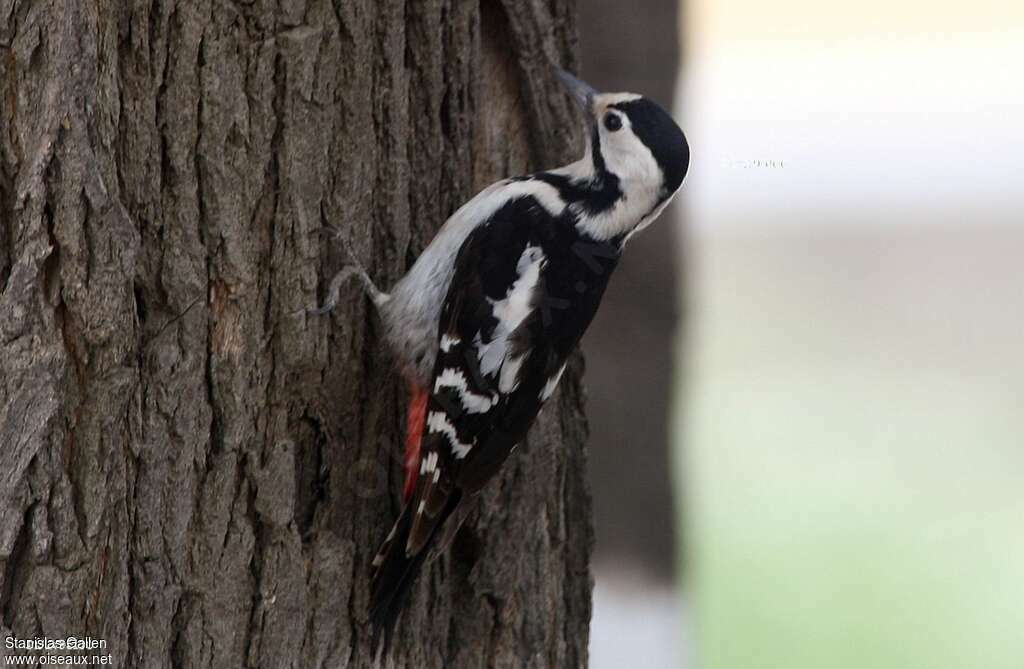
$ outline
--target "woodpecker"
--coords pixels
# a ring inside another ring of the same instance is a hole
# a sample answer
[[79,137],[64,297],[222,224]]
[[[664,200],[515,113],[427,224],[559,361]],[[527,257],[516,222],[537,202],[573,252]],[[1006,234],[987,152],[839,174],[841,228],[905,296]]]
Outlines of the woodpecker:
[[585,123],[586,148],[582,159],[562,167],[498,181],[457,209],[389,295],[377,289],[363,269],[348,266],[332,282],[325,311],[335,304],[340,284],[350,277],[358,277],[381,316],[386,339],[410,388],[405,461],[404,508],[372,563],[370,617],[377,637],[383,631],[387,640],[423,561],[449,543],[472,500],[522,441],[545,401],[555,392],[568,358],[592,320],[627,241],[657,218],[680,187],[689,164],[689,148],[683,133],[667,112],[650,100],[632,93],[601,93],[561,69],[557,74],[579,104]]

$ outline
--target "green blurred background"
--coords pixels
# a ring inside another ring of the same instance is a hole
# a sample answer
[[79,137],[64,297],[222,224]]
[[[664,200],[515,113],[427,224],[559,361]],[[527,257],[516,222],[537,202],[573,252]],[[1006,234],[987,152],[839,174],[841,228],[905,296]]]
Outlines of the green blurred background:
[[760,234],[716,235],[701,241],[694,289],[700,317],[687,350],[693,374],[679,429],[685,435],[683,512],[689,521],[690,589],[695,629],[696,666],[718,669],[867,667],[1020,669],[1024,664],[1024,417],[1024,357],[1020,353],[1024,324],[1021,271],[1024,230],[980,225],[899,229],[847,229],[825,235],[808,228]]

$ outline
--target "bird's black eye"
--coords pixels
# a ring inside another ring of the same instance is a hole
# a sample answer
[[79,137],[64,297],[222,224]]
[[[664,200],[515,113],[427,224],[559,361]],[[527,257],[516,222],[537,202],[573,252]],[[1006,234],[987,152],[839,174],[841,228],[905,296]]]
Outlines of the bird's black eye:
[[614,132],[622,128],[622,120],[617,114],[609,113],[604,116],[604,124],[607,130]]

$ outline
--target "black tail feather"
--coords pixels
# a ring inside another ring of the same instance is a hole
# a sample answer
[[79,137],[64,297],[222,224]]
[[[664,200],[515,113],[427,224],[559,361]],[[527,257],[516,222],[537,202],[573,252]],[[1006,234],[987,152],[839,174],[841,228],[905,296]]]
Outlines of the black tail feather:
[[[370,618],[373,629],[372,646],[376,652],[382,640],[385,655],[390,644],[398,617],[403,609],[420,570],[438,536],[436,529],[421,550],[410,556],[406,555],[406,547],[414,516],[413,503],[406,505],[396,523],[393,535],[382,548],[385,552],[382,560],[374,572],[371,584]],[[436,528],[440,528],[458,504],[460,495],[456,493],[449,498]]]
[[407,556],[405,550],[413,519],[412,504],[407,504],[398,520],[394,535],[391,539],[381,564],[377,567],[371,586],[370,618],[373,628],[372,646],[376,651],[383,636],[385,651],[390,642],[396,621],[403,607],[424,559],[426,550],[412,556]]

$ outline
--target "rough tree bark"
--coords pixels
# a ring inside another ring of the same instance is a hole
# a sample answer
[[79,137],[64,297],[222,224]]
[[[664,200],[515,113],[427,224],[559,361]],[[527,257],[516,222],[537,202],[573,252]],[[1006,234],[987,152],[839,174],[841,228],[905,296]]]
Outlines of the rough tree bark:
[[[576,33],[571,0],[246,0],[136,1],[0,0],[0,559],[0,635],[20,637],[86,635],[107,640],[116,665],[134,667],[369,667],[367,563],[398,510],[403,387],[391,372],[369,306],[353,285],[331,317],[306,317],[344,257],[323,231],[330,224],[349,236],[360,259],[384,287],[398,278],[450,212],[483,185],[501,176],[563,161],[572,153],[575,116],[550,74],[551,63],[573,64]],[[420,580],[392,664],[404,667],[585,667],[590,609],[590,503],[585,483],[579,358],[524,448],[493,486],[450,557],[438,560]]]

